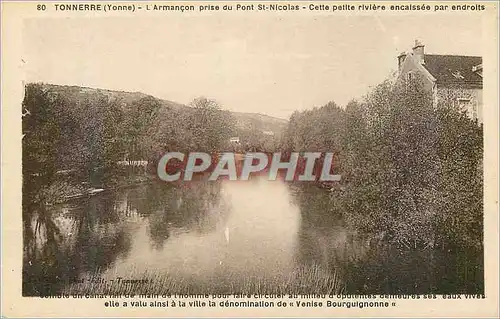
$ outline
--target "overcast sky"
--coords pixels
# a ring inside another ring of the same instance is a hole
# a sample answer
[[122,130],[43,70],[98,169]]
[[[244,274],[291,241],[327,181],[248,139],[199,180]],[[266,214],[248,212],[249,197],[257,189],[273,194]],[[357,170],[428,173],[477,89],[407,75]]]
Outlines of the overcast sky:
[[227,14],[181,18],[170,15],[164,18],[39,19],[26,21],[23,40],[26,81],[41,81],[54,84],[75,85],[127,91],[138,91],[182,103],[187,103],[197,96],[205,96],[216,99],[226,109],[245,112],[256,112],[286,118],[294,111],[323,105],[332,100],[341,105],[354,98],[360,98],[397,68],[396,59],[399,52],[410,49],[416,37],[425,44],[426,52],[440,54],[481,55],[481,21],[478,14],[433,15],[361,16],[327,16],[299,15],[291,13],[279,16],[270,14],[262,15],[231,16]]

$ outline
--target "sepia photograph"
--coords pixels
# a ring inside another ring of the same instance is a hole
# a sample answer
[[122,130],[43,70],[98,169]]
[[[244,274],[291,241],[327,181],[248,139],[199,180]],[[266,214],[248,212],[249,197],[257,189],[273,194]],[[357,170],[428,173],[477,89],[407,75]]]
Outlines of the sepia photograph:
[[[22,97],[12,108],[20,125],[20,203],[22,248],[16,263],[23,267],[18,278],[21,296],[28,298],[143,298],[131,307],[171,307],[169,298],[199,298],[201,307],[206,297],[227,300],[224,307],[273,307],[278,299],[287,297],[293,307],[377,308],[388,300],[487,299],[485,241],[485,178],[485,140],[499,128],[488,126],[489,109],[498,107],[497,101],[486,100],[485,90],[497,90],[483,83],[483,61],[488,49],[482,5],[430,5],[428,14],[423,4],[387,6],[284,1],[255,3],[205,2],[196,4],[171,2],[122,4],[32,3],[32,13],[19,23],[20,56],[15,56],[22,79]],[[497,65],[484,63],[485,73],[497,72]],[[3,179],[2,192],[9,184]]]

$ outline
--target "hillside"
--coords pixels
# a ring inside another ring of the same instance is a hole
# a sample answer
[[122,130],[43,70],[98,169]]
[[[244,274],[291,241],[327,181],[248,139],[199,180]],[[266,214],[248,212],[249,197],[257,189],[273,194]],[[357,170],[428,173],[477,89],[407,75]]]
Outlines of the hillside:
[[[49,84],[44,84],[45,87],[52,92],[63,96],[68,100],[76,102],[86,100],[89,96],[98,94],[108,96],[110,101],[117,101],[125,110],[134,103],[144,98],[151,98],[156,100],[163,106],[167,108],[172,108],[178,110],[185,108],[189,108],[189,106],[164,99],[160,99],[150,95],[139,92],[128,92],[93,88],[74,86],[68,86]],[[235,112],[231,112],[237,121],[236,126],[241,129],[256,127],[262,130],[271,131],[278,133],[284,129],[288,121],[284,119],[278,118],[263,114],[257,113]]]
[[237,120],[237,126],[240,128],[247,128],[253,125],[262,129],[268,131],[280,132],[284,130],[288,122],[287,120],[259,113],[232,112],[231,112]]

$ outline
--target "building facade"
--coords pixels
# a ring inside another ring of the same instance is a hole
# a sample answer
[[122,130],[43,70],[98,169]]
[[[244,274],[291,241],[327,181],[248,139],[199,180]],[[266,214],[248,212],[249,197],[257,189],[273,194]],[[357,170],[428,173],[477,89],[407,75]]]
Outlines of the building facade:
[[482,57],[474,56],[444,55],[426,54],[424,45],[416,39],[412,52],[406,53],[401,53],[398,57],[398,79],[410,80],[414,77],[418,76],[424,79],[424,87],[432,91],[434,98],[435,106],[441,99],[446,99],[452,103],[461,111],[466,111],[469,117],[473,119],[477,119],[479,123],[483,123],[483,96],[482,92],[483,86]]

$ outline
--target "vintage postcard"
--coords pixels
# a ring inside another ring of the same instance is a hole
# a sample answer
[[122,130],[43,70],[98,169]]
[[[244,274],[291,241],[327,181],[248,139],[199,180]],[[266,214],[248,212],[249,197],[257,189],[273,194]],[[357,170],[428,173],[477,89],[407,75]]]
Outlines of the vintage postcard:
[[87,1],[2,1],[2,25],[2,317],[30,317],[440,317],[497,318],[499,314],[498,219],[498,5],[495,1],[461,2],[393,1],[389,2],[285,1]]

